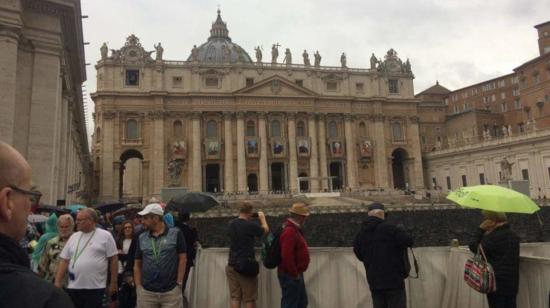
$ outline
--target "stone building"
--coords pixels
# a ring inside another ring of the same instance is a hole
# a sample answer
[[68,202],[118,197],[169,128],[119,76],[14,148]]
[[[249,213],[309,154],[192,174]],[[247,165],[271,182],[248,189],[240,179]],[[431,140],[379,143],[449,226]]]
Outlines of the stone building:
[[341,58],[341,67],[321,66],[321,55],[317,51],[311,58],[307,51],[301,52],[301,65],[287,48],[282,63],[278,44],[273,44],[268,61],[259,47],[255,49],[255,60],[229,37],[227,27],[219,12],[206,43],[192,48],[190,56],[184,61],[168,61],[163,58],[163,48],[160,42],[149,52],[134,35],[129,36],[124,46],[109,53],[106,44],[101,48],[101,59],[97,64],[97,92],[91,94],[96,106],[93,148],[94,172],[98,185],[95,190],[101,199],[155,197],[165,186],[182,186],[194,191],[224,192],[228,194],[344,190],[387,188],[423,188],[422,160],[419,140],[417,100],[413,94],[413,77],[409,60],[403,62],[391,48],[382,60],[372,55],[370,69],[349,68],[345,53]]
[[[550,197],[550,28],[550,21],[536,26],[539,36],[539,56],[515,68],[513,73],[453,91],[441,91],[439,84],[415,96],[420,100],[419,109],[422,115],[420,119],[420,140],[427,140],[428,146],[423,148],[425,186],[432,188],[437,187],[446,192],[461,186],[491,183],[498,183],[507,179],[529,181],[531,197]],[[441,136],[441,142],[436,146],[430,146],[434,135]],[[503,163],[511,173],[509,177],[503,175]],[[445,134],[440,134],[433,128],[439,128]]]
[[48,204],[67,204],[84,201],[89,196],[91,181],[91,168],[84,114],[81,84],[86,80],[80,0],[57,1],[41,0],[13,0],[0,2],[0,139],[12,145],[26,157],[33,169],[33,181],[44,194],[42,201]]

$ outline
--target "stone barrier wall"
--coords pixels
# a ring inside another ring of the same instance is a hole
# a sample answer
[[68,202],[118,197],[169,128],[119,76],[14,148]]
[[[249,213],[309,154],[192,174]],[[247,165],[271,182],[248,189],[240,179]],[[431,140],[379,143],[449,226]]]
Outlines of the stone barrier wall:
[[[440,246],[448,246],[451,239],[457,238],[462,246],[466,244],[472,233],[483,220],[479,210],[453,209],[423,209],[421,210],[399,210],[389,211],[387,220],[393,223],[402,224],[414,237],[416,247]],[[312,214],[306,222],[304,230],[307,241],[311,247],[352,247],[355,234],[360,230],[362,221],[368,216],[365,212],[356,212],[354,213],[334,213]],[[550,207],[543,207],[539,212],[542,221],[546,222],[541,229],[537,215],[509,214],[509,220],[513,229],[517,232],[523,242],[531,242],[550,241]],[[229,241],[227,234],[227,224],[233,217],[213,217],[211,218],[192,218],[192,224],[198,228],[200,242],[203,247],[228,247]],[[282,216],[268,216],[267,219],[271,229],[280,226],[286,217]]]

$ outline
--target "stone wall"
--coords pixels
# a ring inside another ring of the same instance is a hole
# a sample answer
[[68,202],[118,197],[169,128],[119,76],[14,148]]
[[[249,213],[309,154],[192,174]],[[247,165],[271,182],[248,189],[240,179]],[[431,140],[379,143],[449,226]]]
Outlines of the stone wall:
[[[415,246],[419,247],[430,246],[445,246],[449,245],[450,240],[454,238],[458,239],[461,245],[467,244],[469,238],[472,233],[482,221],[480,211],[476,210],[452,209],[442,210],[390,211],[387,220],[393,223],[401,223],[413,234],[415,241]],[[366,213],[345,213],[343,214],[325,214],[311,215],[306,222],[305,231],[306,239],[311,247],[351,247],[356,233],[360,230],[361,223],[366,217]],[[542,220],[547,222],[543,227],[542,233],[536,215],[510,214],[509,219],[513,229],[517,232],[523,242],[550,241],[550,207],[543,207],[539,212]],[[203,247],[227,247],[229,243],[227,232],[227,225],[231,218],[201,218],[192,220],[198,229],[200,241]],[[268,217],[268,223],[272,229],[276,226],[281,224],[285,217]]]

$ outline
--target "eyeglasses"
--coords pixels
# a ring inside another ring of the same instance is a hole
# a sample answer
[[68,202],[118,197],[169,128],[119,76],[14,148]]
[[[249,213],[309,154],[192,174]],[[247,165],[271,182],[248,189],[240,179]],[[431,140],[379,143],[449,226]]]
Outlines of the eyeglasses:
[[40,191],[34,190],[25,190],[18,187],[14,185],[8,185],[9,188],[13,189],[13,190],[26,195],[29,196],[29,199],[33,205],[38,205],[42,196],[42,194]]

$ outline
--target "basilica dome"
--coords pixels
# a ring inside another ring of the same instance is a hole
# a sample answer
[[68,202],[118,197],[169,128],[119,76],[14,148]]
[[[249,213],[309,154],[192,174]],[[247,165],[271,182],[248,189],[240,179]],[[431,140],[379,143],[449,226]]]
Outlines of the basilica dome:
[[232,42],[231,38],[228,35],[228,30],[226,24],[222,19],[220,14],[220,10],[218,10],[217,20],[212,25],[210,32],[210,36],[207,42],[198,47],[194,46],[190,56],[188,57],[187,61],[193,61],[211,63],[234,63],[238,62],[245,63],[252,63],[251,58],[245,50],[237,44]]

